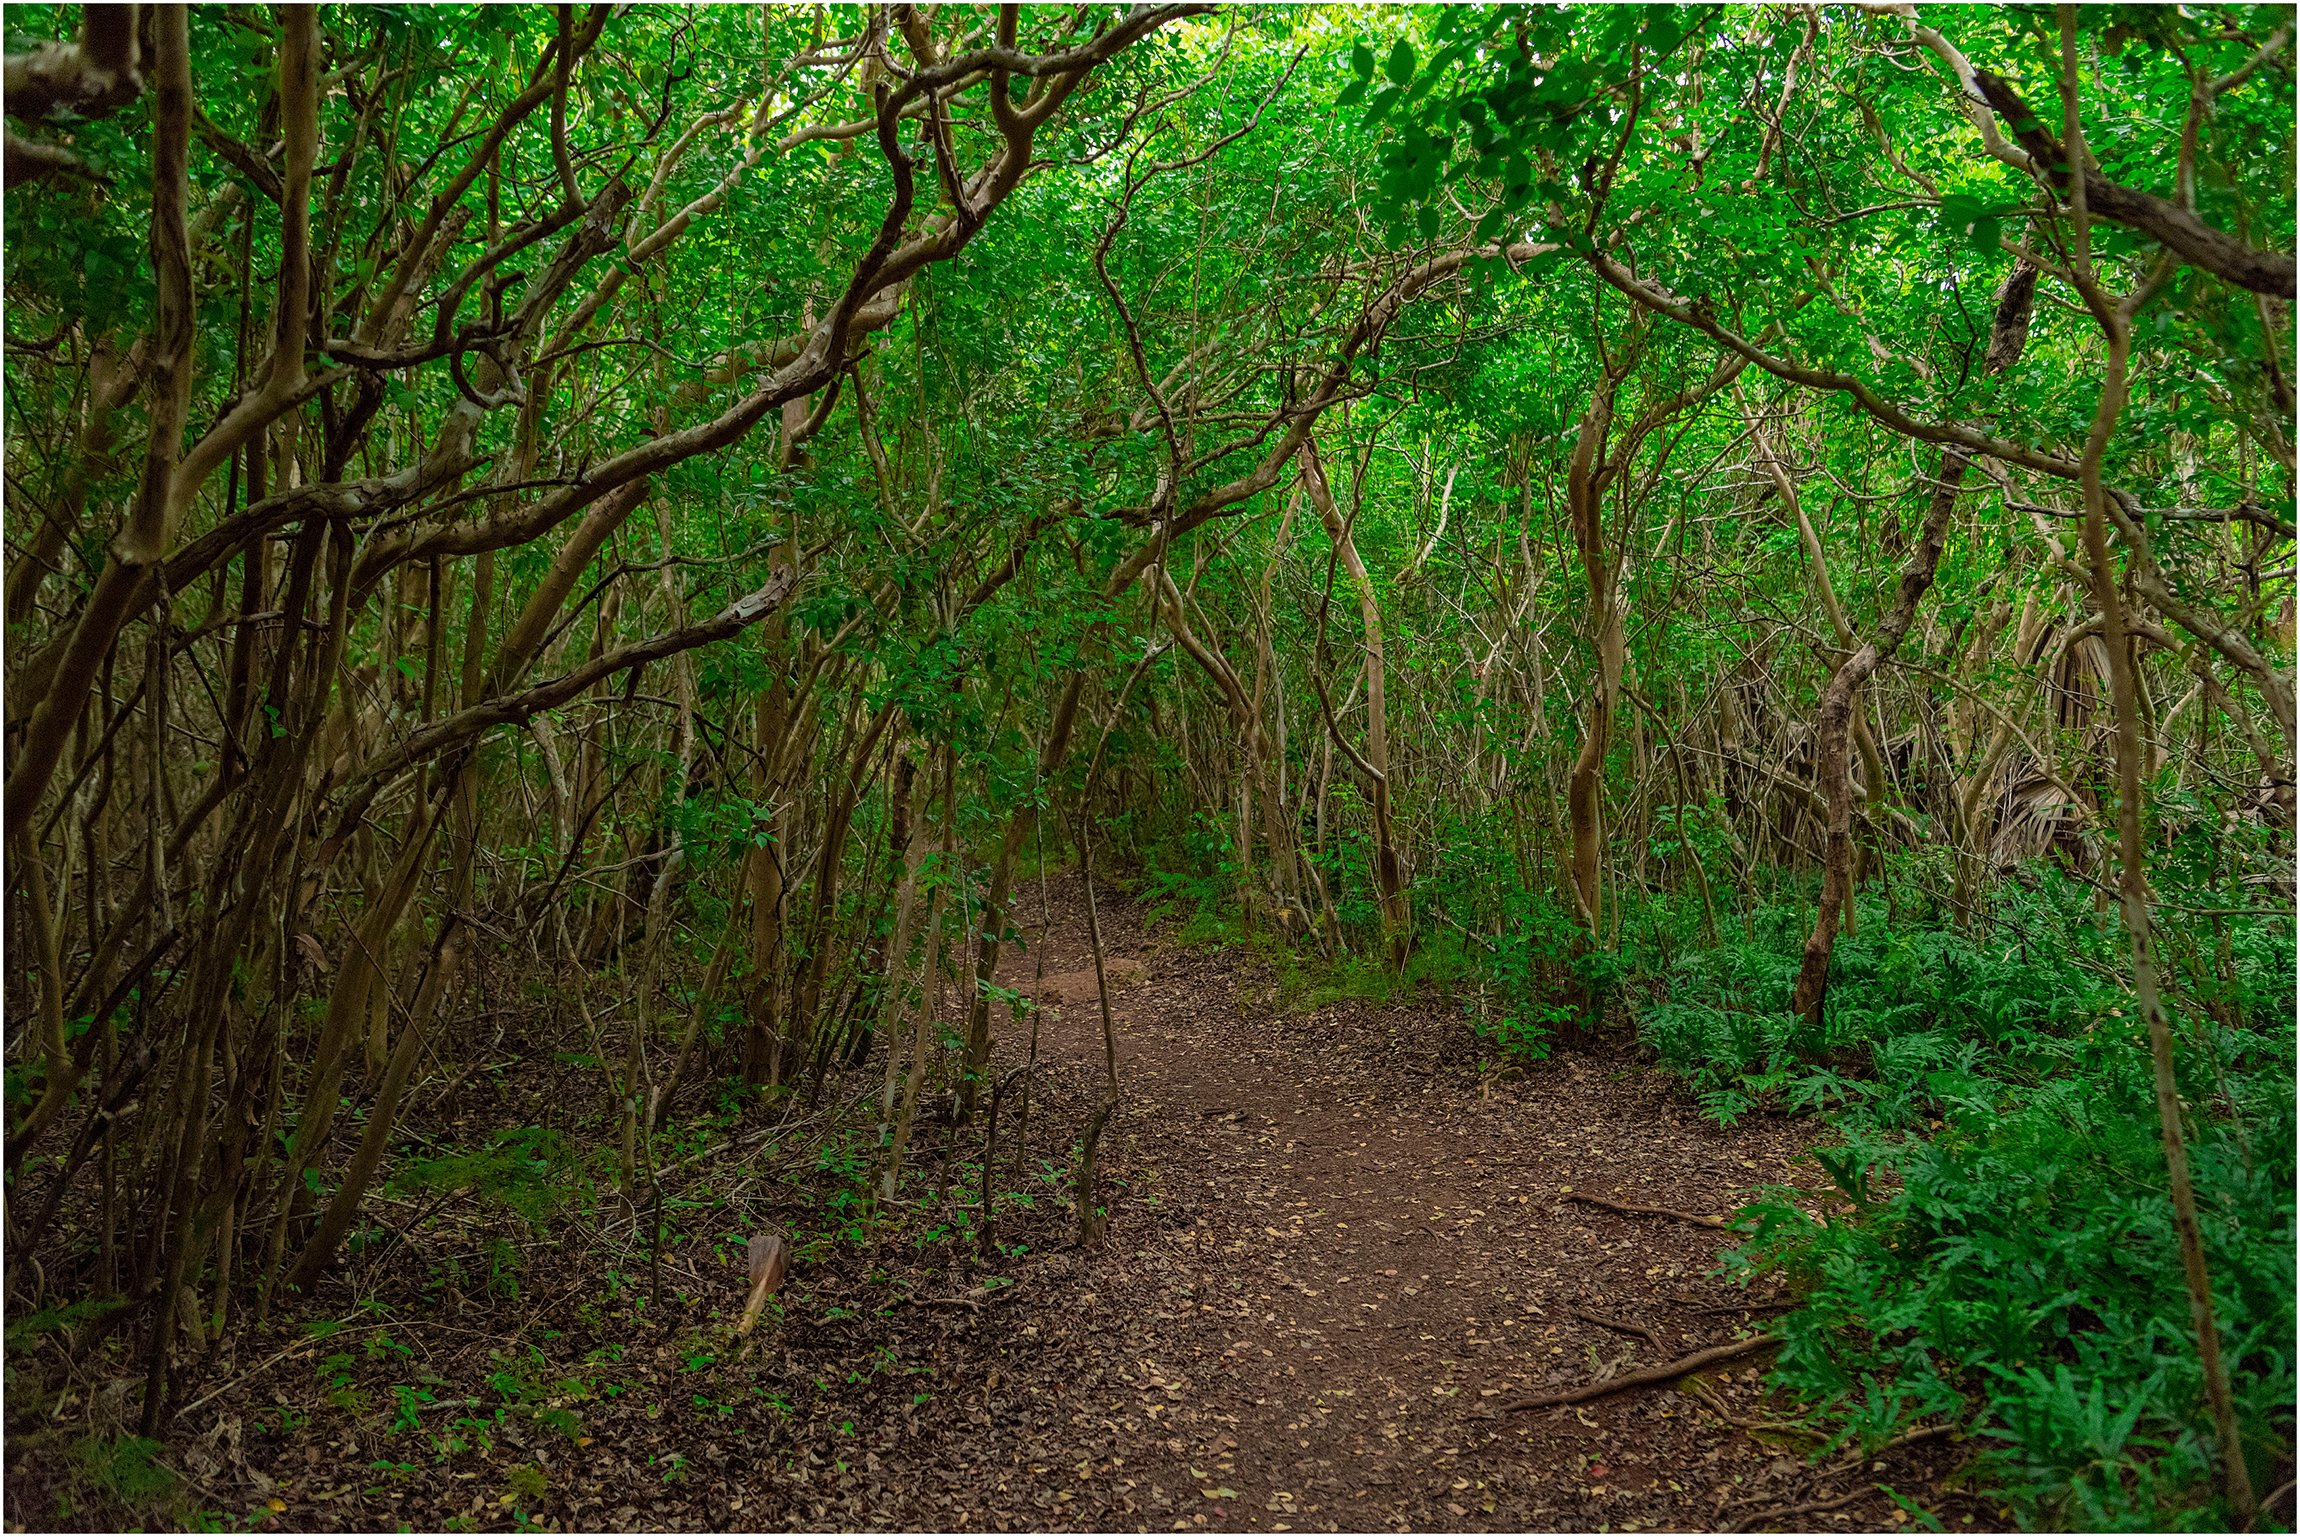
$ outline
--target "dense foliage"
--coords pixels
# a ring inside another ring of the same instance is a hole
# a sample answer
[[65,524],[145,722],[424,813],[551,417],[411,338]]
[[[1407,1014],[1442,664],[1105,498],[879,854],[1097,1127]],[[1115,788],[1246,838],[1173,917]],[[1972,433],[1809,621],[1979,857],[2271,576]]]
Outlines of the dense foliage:
[[[12,1384],[19,1324],[137,1356],[147,1437],[206,1342],[370,1263],[377,1198],[479,1189],[526,1221],[558,1221],[577,1135],[633,1213],[696,1131],[883,1072],[846,1222],[898,1196],[922,1104],[978,1117],[1011,995],[992,981],[1025,872],[1081,857],[1141,876],[1151,899],[1326,972],[1453,980],[1497,1061],[1575,1050],[1656,1052],[1713,1116],[1827,1116],[1834,1206],[1760,1201],[1739,1259],[1804,1287],[1778,1371],[1827,1427],[1872,1443],[1944,1418],[1997,1445],[1984,1472],[2037,1525],[2212,1526],[2242,1519],[2293,1472],[2293,39],[2278,7],[1142,9],[12,6],[7,157],[7,1227]],[[518,1006],[577,1021],[598,1102],[578,1125],[475,1127],[449,1147],[403,1134],[413,1107],[502,1064],[467,1019]],[[962,1030],[932,1028],[946,984],[966,1003]]]

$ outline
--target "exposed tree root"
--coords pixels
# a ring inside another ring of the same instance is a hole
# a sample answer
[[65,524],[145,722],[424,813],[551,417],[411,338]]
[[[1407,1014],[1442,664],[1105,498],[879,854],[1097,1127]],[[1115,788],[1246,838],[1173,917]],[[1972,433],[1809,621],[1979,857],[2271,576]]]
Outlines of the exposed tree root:
[[1628,1215],[1663,1217],[1713,1229],[1725,1229],[1731,1224],[1723,1217],[1689,1213],[1667,1208],[1617,1202],[1580,1193],[1566,1195],[1566,1200]]
[[1497,1412],[1504,1413],[1581,1403],[1640,1387],[1666,1382],[1697,1370],[1750,1356],[1780,1345],[1779,1336],[1768,1334],[1692,1353],[1667,1363],[1623,1376],[1570,1389],[1518,1399],[1500,1406]]

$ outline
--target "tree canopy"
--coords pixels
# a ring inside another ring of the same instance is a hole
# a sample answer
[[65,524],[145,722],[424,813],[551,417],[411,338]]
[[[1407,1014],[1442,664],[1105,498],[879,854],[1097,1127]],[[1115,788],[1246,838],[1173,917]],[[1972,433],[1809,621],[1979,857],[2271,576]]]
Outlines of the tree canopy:
[[[379,1274],[377,1198],[473,1135],[428,1119],[484,1057],[490,1010],[580,1022],[597,1101],[573,1124],[663,1252],[661,1169],[686,1132],[764,1122],[862,1072],[851,1133],[865,1203],[897,1208],[915,1121],[994,1128],[1022,882],[1066,861],[1122,881],[1193,934],[1463,999],[1497,1064],[1564,1049],[1659,1059],[1713,1117],[1820,1116],[1849,1218],[1757,1198],[1740,1263],[1797,1278],[1779,1379],[1833,1427],[1878,1442],[1930,1415],[2000,1438],[1991,1483],[2039,1524],[2242,1523],[2293,1469],[2294,48],[2287,6],[1222,7],[11,6],[6,66],[6,813],[9,1321],[73,1328],[75,1352],[132,1351],[147,1438],[225,1333]],[[1095,1140],[1120,1097],[1115,1058],[1074,1174],[1080,1242],[1099,1241]],[[547,1100],[552,1050],[524,1026],[503,1061]]]

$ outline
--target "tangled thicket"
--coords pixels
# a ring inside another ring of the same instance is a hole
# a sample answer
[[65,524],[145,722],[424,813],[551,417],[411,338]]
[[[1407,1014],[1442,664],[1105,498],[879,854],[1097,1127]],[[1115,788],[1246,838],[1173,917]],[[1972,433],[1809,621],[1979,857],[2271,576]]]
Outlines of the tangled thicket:
[[[1920,13],[1910,7],[1273,12],[1143,8],[14,7],[7,67],[7,1228],[10,1325],[136,1355],[147,1435],[204,1343],[334,1282],[403,1160],[410,1110],[488,1050],[465,1025],[487,978],[543,979],[589,1026],[615,1187],[643,1206],[660,1138],[738,1084],[769,1105],[881,1056],[872,1187],[892,1196],[921,1101],[980,1110],[1017,880],[1050,860],[1109,856],[1209,922],[1342,966],[1473,975],[1499,1051],[1631,1020],[1719,1115],[1815,1107],[1840,1117],[1848,1222],[1771,1207],[1745,1257],[1804,1277],[1785,1376],[1868,1433],[1954,1411],[2011,1438],[1999,1478],[2050,1521],[2238,1520],[2292,1468],[2293,58],[2289,11],[2251,7]],[[968,1003],[952,1037],[928,1028],[946,979]]]

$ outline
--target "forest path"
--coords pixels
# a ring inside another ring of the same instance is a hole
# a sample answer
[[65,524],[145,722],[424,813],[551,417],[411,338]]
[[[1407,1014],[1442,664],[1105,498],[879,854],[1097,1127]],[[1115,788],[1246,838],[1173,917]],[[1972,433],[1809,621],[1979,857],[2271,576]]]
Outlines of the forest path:
[[[1052,1369],[1069,1415],[1083,1443],[1024,1445],[1000,1488],[949,1489],[984,1524],[1213,1529],[1700,1529],[1894,1480],[1881,1468],[1857,1483],[1823,1477],[1776,1435],[1758,1439],[1671,1387],[1636,1389],[1574,1409],[1499,1412],[1512,1397],[1654,1365],[1744,1335],[1766,1311],[1710,1275],[1727,1235],[1680,1222],[1618,1215],[1563,1200],[1569,1191],[1692,1212],[1725,1212],[1754,1184],[1813,1176],[1800,1126],[1774,1122],[1717,1130],[1650,1069],[1569,1054],[1502,1083],[1480,1078],[1466,1021],[1448,1010],[1350,1002],[1289,1014],[1253,958],[1147,942],[1131,907],[1103,893],[1101,912],[1124,1105],[1112,1128],[1111,1246],[1090,1264],[1072,1309],[1039,1298],[1016,1346],[1018,1385]],[[1100,1076],[1103,1050],[1083,901],[1075,878],[1057,888],[1043,954],[1011,955],[1001,980],[1043,1001],[1041,1056],[1079,1080]],[[1789,1524],[1888,1528],[1907,1518],[1874,1491]],[[1764,1421],[1756,1367],[1744,1362],[1705,1379],[1736,1420]],[[1903,1490],[1925,1481],[1897,1460]],[[1038,912],[1017,919],[1036,940]]]
[[[1771,1314],[1767,1300],[1711,1278],[1727,1234],[1568,1202],[1568,1193],[1717,1214],[1762,1182],[1817,1183],[1804,1124],[1751,1118],[1729,1132],[1707,1124],[1668,1080],[1605,1043],[1495,1079],[1457,1009],[1348,1000],[1302,1013],[1280,1007],[1266,963],[1246,952],[1187,948],[1145,934],[1134,906],[1108,891],[1100,902],[1122,1095],[1104,1140],[1105,1247],[1079,1251],[1064,1197],[1076,1138],[1103,1089],[1103,1047],[1081,882],[1070,875],[1024,897],[1000,980],[1041,1000],[1035,1091],[1006,1099],[995,1188],[1037,1193],[1002,1205],[995,1255],[955,1237],[976,1194],[945,1179],[981,1156],[982,1128],[932,1116],[915,1137],[904,1220],[809,1246],[756,1339],[736,1345],[744,1235],[763,1223],[818,1224],[842,1174],[803,1172],[832,1125],[871,1114],[882,1058],[841,1079],[798,1132],[747,1131],[676,1185],[686,1235],[664,1253],[661,1305],[633,1313],[644,1253],[625,1236],[604,1298],[596,1248],[537,1265],[509,1304],[440,1285],[441,1254],[481,1233],[427,1230],[318,1311],[365,1325],[337,1337],[285,1316],[192,1388],[168,1455],[202,1505],[259,1529],[1054,1530],[1420,1530],[1893,1529],[1907,1519],[1880,1485],[1918,1496],[1944,1522],[1993,1524],[1994,1509],[1938,1487],[1965,1452],[1939,1440],[1904,1447],[1869,1465],[1814,1468],[1764,1399],[1759,1362],[1557,1410],[1507,1411],[1512,1398],[1652,1366],[1743,1335]],[[11,1421],[8,1496],[38,1526],[108,1525],[56,1453],[82,1432]],[[996,1053],[1002,1076],[1027,1060],[1031,1030],[1002,1019]],[[123,1414],[142,1378],[123,1373],[91,1397]],[[752,1163],[761,1137],[799,1136],[798,1151]],[[816,1203],[773,1174],[796,1157]],[[546,1396],[574,1412],[557,1430],[535,1416]]]

